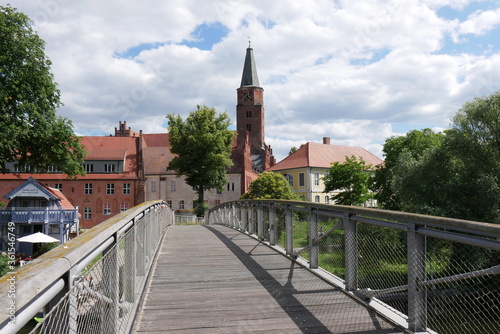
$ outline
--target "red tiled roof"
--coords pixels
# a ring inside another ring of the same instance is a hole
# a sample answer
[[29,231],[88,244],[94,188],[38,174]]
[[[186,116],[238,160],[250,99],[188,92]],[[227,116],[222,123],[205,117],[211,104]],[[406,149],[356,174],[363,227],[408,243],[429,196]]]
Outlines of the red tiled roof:
[[168,147],[147,147],[143,149],[144,172],[146,175],[155,174],[168,174],[167,169],[168,164],[173,157]]
[[82,143],[85,149],[88,153],[85,160],[124,160],[127,155],[136,155],[136,145],[137,137],[108,137],[102,136],[98,137],[94,136],[84,136],[82,139]]
[[42,186],[48,191],[50,192],[59,199],[60,203],[61,209],[66,210],[71,210],[75,209],[75,208],[64,195],[61,191],[55,188],[53,188],[41,183],[38,183]]
[[363,158],[366,164],[370,164],[374,166],[381,164],[383,161],[368,151],[363,148],[359,147],[332,145],[310,142],[300,148],[295,152],[267,170],[272,171],[276,171],[288,169],[308,167],[313,167],[330,168],[332,163],[337,161],[343,163],[346,156],[351,157],[352,155]]
[[169,137],[168,133],[161,133],[159,134],[145,134],[143,135],[144,145],[146,147],[170,147],[170,144]]

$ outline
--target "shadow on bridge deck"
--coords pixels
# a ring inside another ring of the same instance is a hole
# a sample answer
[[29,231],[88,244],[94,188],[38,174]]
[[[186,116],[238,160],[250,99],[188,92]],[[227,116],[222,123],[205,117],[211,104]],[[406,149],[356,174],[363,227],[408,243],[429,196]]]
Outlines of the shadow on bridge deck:
[[339,290],[265,245],[250,237],[230,228],[219,226],[173,226],[168,231],[161,249],[135,328],[137,333],[180,333],[254,333],[259,332],[288,333],[401,333],[398,329]]

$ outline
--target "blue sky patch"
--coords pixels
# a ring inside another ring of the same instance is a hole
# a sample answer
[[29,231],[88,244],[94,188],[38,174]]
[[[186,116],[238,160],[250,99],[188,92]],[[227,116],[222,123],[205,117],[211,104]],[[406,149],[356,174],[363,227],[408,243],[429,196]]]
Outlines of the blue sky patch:
[[204,23],[197,26],[195,30],[190,34],[193,40],[189,41],[184,41],[180,44],[200,49],[201,50],[211,50],[214,45],[220,42],[223,38],[227,36],[230,30],[220,22],[215,22],[213,23]]
[[494,9],[498,6],[494,1],[484,1],[480,2],[474,2],[470,3],[462,9],[455,9],[447,6],[441,8],[437,11],[437,15],[448,20],[452,20],[457,19],[462,22],[466,20],[469,15],[479,10],[484,11]]
[[136,46],[134,46],[121,53],[115,53],[115,57],[125,59],[133,59],[137,57],[142,51],[154,49],[163,44],[161,43],[143,43]]
[[385,49],[372,50],[371,53],[371,57],[369,58],[363,58],[351,59],[350,64],[356,66],[364,66],[378,62],[383,59],[390,53],[389,49],[383,48]]

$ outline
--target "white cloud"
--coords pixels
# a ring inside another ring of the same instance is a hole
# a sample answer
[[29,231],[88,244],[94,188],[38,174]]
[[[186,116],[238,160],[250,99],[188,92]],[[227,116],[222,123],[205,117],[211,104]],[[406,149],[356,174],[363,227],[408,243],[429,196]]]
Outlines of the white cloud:
[[500,25],[500,8],[495,10],[481,11],[476,11],[469,16],[465,22],[460,23],[458,31],[461,35],[471,34],[476,35],[482,35],[490,31]]

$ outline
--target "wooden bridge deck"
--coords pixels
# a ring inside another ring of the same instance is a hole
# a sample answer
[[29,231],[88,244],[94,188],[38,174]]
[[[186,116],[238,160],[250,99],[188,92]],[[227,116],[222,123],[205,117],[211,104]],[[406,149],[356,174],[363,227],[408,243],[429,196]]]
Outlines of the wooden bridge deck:
[[173,226],[168,231],[160,252],[142,307],[138,314],[135,329],[136,333],[323,333],[402,333],[398,329],[339,290],[265,245],[235,230],[220,226]]

